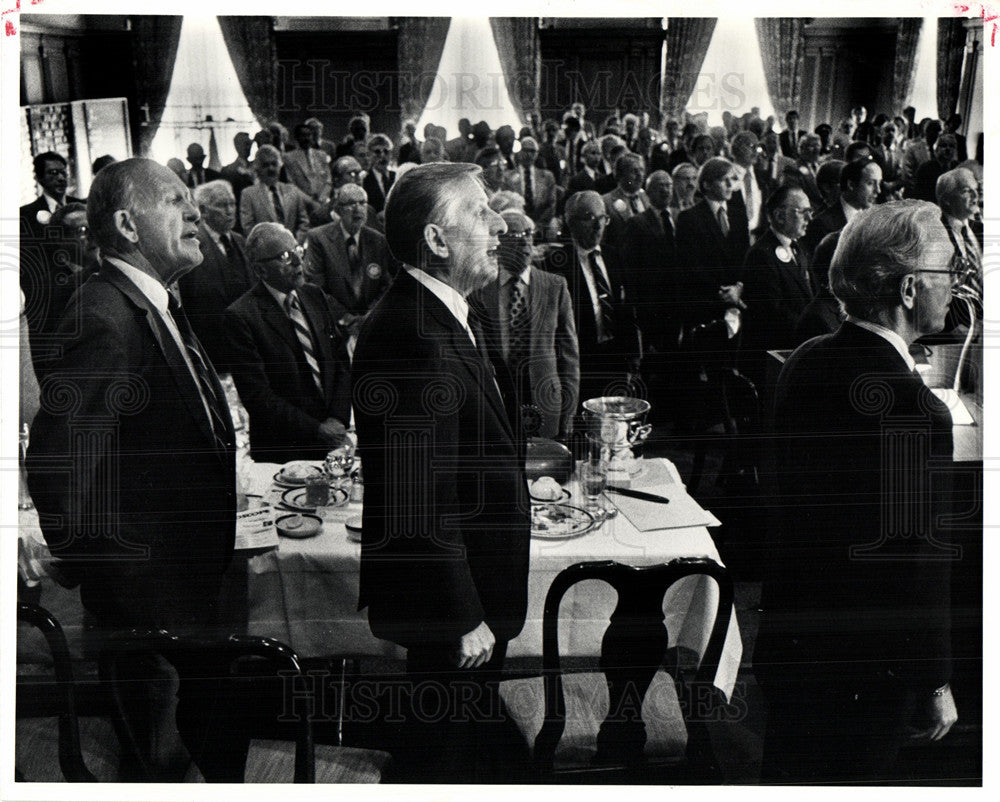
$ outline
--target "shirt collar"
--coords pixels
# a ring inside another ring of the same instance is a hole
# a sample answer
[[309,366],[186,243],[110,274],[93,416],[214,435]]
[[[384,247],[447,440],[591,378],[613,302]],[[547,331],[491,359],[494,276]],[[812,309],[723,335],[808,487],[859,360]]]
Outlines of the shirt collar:
[[781,245],[786,248],[790,248],[792,240],[785,235],[775,230],[772,225],[770,229]]
[[351,237],[356,236],[349,233],[346,229],[343,224],[343,220],[341,217],[340,225],[341,231],[343,235],[344,242],[346,243]]
[[583,168],[587,175],[592,178],[592,179],[596,177],[596,170],[584,164]]
[[283,310],[285,310],[285,304],[288,294],[278,290],[265,281],[261,280],[261,282]]
[[[42,197],[44,198],[50,212],[53,213],[60,207],[60,201],[44,191]],[[65,204],[65,200],[66,196],[64,194],[62,203]]]
[[727,203],[724,201],[706,200],[712,212],[713,216],[717,217],[719,212],[720,208],[728,212]]
[[147,273],[117,257],[108,256],[104,259],[119,269],[142,293],[162,315],[167,313],[168,309],[169,296],[166,288],[159,279],[155,278]]
[[221,239],[222,235],[206,223],[203,227],[209,236],[216,245],[221,245]]
[[889,329],[874,323],[856,318],[850,315],[846,317],[846,321],[881,337],[892,345],[907,364],[908,368],[911,372],[916,368],[915,362],[909,351],[908,347],[904,340],[895,332]]
[[956,234],[961,234],[967,225],[967,221],[953,217],[945,213],[943,214],[943,218],[945,225],[952,229]]
[[514,279],[520,280],[525,286],[530,286],[531,264],[529,263],[520,273],[514,274],[506,270],[503,271],[506,278],[506,283],[510,283]]
[[468,329],[468,315],[469,307],[467,302],[453,287],[423,271],[422,269],[406,265],[406,270],[410,275],[438,298],[449,310],[463,328]]
[[573,244],[582,262],[588,262],[589,254],[593,252],[597,254],[597,256],[603,258],[600,245],[598,245],[591,249],[587,250],[575,243]]

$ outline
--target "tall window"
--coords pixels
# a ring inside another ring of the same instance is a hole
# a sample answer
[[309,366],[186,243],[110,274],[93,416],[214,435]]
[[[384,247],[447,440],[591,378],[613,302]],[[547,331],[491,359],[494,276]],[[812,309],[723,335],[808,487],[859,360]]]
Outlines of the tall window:
[[458,119],[467,118],[474,124],[483,119],[494,129],[506,124],[518,130],[519,120],[507,92],[500,60],[488,18],[456,18],[451,21],[433,89],[418,124],[418,132],[421,137],[424,124],[432,123],[445,127],[449,138],[458,136]]
[[913,90],[910,104],[915,108],[917,122],[925,117],[937,118],[937,33],[938,17],[925,17],[921,27],[916,58],[917,63]]
[[756,31],[753,18],[730,18],[723,16],[718,18],[700,74],[687,107],[690,114],[707,113],[709,125],[722,125],[722,112],[728,111],[737,117],[750,111],[752,107],[759,107],[761,118],[775,114],[768,93]]
[[[176,59],[163,117],[151,147],[150,157],[163,164],[173,156],[184,160],[188,144],[200,143],[208,157],[204,165],[215,169],[232,161],[237,157],[231,141],[237,132],[246,131],[252,136],[259,128],[240,86],[216,17],[200,17],[184,16]],[[210,148],[213,131],[217,145],[217,156]]]

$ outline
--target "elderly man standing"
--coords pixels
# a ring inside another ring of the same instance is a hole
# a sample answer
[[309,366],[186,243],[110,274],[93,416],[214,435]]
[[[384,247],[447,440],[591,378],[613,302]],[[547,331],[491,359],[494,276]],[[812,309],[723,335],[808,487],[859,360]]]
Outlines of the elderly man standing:
[[525,212],[539,228],[543,228],[548,225],[555,213],[556,201],[556,189],[555,178],[550,171],[534,166],[539,152],[537,142],[531,137],[525,137],[521,142],[521,148],[514,158],[517,164],[517,169],[505,171],[502,178],[502,187],[517,193],[525,199]]
[[617,186],[612,190],[602,195],[609,221],[604,237],[606,244],[618,247],[622,247],[626,223],[634,216],[642,213],[649,208],[649,199],[643,189],[643,183],[645,175],[645,165],[642,156],[626,151],[614,162],[614,176]]
[[366,225],[367,213],[367,198],[363,189],[355,184],[346,184],[337,191],[334,207],[338,220],[311,230],[306,240],[307,248],[305,271],[309,281],[323,289],[346,311],[340,322],[351,336],[356,337],[363,318],[389,286],[397,268],[384,236]]
[[330,449],[342,443],[350,415],[349,367],[342,337],[336,323],[344,311],[333,304],[319,288],[305,283],[301,249],[287,230],[275,223],[263,223],[254,228],[247,240],[247,255],[260,281],[226,310],[224,322],[233,377],[250,419],[250,454],[255,461],[280,462],[295,459],[323,459]]
[[904,741],[936,741],[945,736],[958,717],[951,691],[950,568],[959,551],[945,541],[942,527],[949,516],[949,490],[943,472],[952,461],[952,421],[947,407],[921,382],[908,349],[915,339],[942,330],[957,276],[952,267],[952,249],[933,204],[902,200],[863,211],[844,228],[831,266],[831,286],[848,316],[836,333],[808,340],[787,359],[779,378],[774,407],[782,521],[774,554],[775,570],[764,586],[762,625],[753,663],[771,708],[765,745],[764,780],[775,782],[893,782],[892,763]]
[[[202,260],[197,236],[199,216],[186,187],[169,169],[146,159],[128,159],[103,168],[92,185],[86,213],[102,255],[101,269],[72,297],[61,333],[66,344],[61,359],[42,386],[42,408],[34,421],[27,461],[29,487],[50,549],[65,580],[79,586],[88,632],[98,637],[115,630],[163,628],[179,633],[219,634],[221,579],[233,552],[236,508],[234,432],[223,389],[180,304],[168,288]],[[149,680],[170,678],[161,666],[141,669],[126,696],[150,696],[129,706],[139,716],[139,737],[149,736],[147,756],[162,769],[162,779],[180,780],[187,764],[183,752],[152,748],[169,723],[173,693],[158,694]]]
[[[514,405],[516,396],[501,362],[496,375],[485,353],[485,334],[469,313],[468,294],[497,280],[497,236],[506,230],[502,217],[490,210],[475,165],[437,163],[410,168],[390,191],[386,212],[387,238],[393,253],[406,267],[363,324],[353,362],[354,405],[365,483],[359,607],[367,607],[372,633],[405,646],[411,694],[403,695],[404,736],[394,756],[403,778],[410,781],[500,782],[518,765],[501,765],[503,737],[497,683],[508,641],[520,632],[526,616],[529,543],[529,505],[523,468],[524,452],[504,402]],[[420,715],[419,688],[428,681],[445,690],[434,697],[445,704],[434,716]]]
[[389,163],[393,148],[391,140],[385,134],[377,133],[369,137],[367,143],[367,149],[371,163],[371,167],[364,179],[363,186],[368,196],[369,201],[377,213],[383,210],[387,195],[392,186],[396,176],[395,172],[389,169]]
[[45,225],[49,222],[53,213],[62,206],[69,203],[82,202],[79,198],[67,195],[68,179],[68,165],[66,159],[59,154],[51,151],[35,155],[33,162],[35,181],[43,191],[36,200],[19,208],[19,213],[22,235],[27,234],[36,239],[42,239]]
[[197,186],[194,195],[201,217],[198,227],[198,241],[204,258],[199,265],[179,279],[178,286],[184,306],[192,327],[217,368],[225,372],[229,370],[225,350],[225,338],[222,328],[222,319],[225,308],[253,286],[253,278],[247,261],[244,236],[234,232],[236,203],[232,188],[227,181],[220,179]]
[[507,364],[518,391],[520,407],[535,406],[539,417],[538,436],[565,440],[572,431],[579,390],[579,353],[571,300],[564,278],[531,267],[533,223],[528,216],[516,210],[507,210],[501,213],[508,230],[500,236],[498,255],[501,268],[498,280],[470,295],[470,304],[492,337],[492,344],[500,343],[500,352],[492,361],[501,359]]
[[330,200],[331,182],[330,157],[324,152],[314,145],[315,139],[314,129],[302,122],[293,129],[293,136],[299,149],[285,153],[284,162],[287,176],[290,182],[297,186],[302,192],[323,208]]
[[240,218],[243,231],[249,233],[259,222],[278,222],[291,231],[299,242],[303,242],[310,226],[308,210],[309,198],[294,185],[279,180],[282,164],[281,153],[272,145],[264,145],[259,148],[253,165],[257,174],[257,183],[243,190],[240,202]]

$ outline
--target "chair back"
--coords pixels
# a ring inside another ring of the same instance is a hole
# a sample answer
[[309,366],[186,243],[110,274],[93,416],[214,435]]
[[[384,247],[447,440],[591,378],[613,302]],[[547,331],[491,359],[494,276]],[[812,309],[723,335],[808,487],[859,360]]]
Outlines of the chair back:
[[25,602],[18,602],[17,622],[25,623],[39,630],[48,644],[52,654],[60,707],[58,715],[59,764],[64,777],[71,782],[96,782],[96,778],[88,769],[83,760],[76,704],[75,683],[67,640],[61,626],[51,613],[36,604]]
[[[152,778],[154,774],[145,757],[123,698],[123,677],[119,669],[127,661],[140,656],[160,655],[178,671],[182,688],[207,679],[218,678],[221,670],[229,671],[220,678],[232,677],[239,662],[251,658],[263,658],[273,676],[293,678],[301,675],[300,659],[291,648],[273,639],[252,636],[232,635],[222,639],[208,639],[179,636],[163,630],[130,631],[115,634],[99,655],[101,678],[109,684],[124,750],[128,752],[142,773]],[[297,721],[295,744],[294,783],[315,783],[315,758],[311,718],[308,714],[295,717]]]
[[[719,599],[711,635],[695,676],[696,686],[711,687],[721,658],[732,613],[734,587],[727,570],[717,562],[706,558],[682,558],[668,563],[645,567],[628,566],[612,561],[584,562],[575,564],[561,571],[553,581],[546,596],[543,618],[543,678],[545,718],[534,745],[533,761],[536,771],[547,774],[553,772],[556,749],[565,728],[566,710],[558,635],[560,603],[567,591],[578,582],[595,579],[606,582],[617,591],[618,601],[602,642],[600,666],[608,681],[611,711],[617,710],[616,700],[621,701],[628,685],[645,693],[655,672],[664,661],[667,645],[667,633],[664,625],[663,600],[668,589],[679,580],[692,575],[704,575],[714,580],[719,587]],[[603,751],[615,752],[616,737],[606,719],[598,736],[598,758]],[[620,757],[626,762],[636,762],[642,755],[622,753],[603,757]]]

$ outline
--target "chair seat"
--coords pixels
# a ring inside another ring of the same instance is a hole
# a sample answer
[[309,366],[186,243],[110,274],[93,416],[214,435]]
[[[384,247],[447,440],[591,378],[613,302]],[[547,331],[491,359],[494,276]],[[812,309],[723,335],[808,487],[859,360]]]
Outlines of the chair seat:
[[[379,783],[391,757],[387,752],[367,749],[326,745],[316,745],[315,750],[316,783]],[[244,779],[244,783],[291,783],[294,775],[295,741],[253,740],[250,745]]]
[[[36,782],[65,782],[59,762],[58,723],[57,717],[19,718],[15,724],[15,765],[26,781]],[[108,718],[94,716],[79,717],[79,726],[82,756],[87,767],[100,782],[114,782],[118,780],[120,755],[114,727]]]
[[[563,684],[566,703],[566,726],[554,756],[554,769],[558,771],[587,767],[597,753],[597,735],[601,723],[608,716],[609,700],[607,685],[603,674],[591,672],[563,674]],[[687,732],[677,697],[673,678],[661,668],[655,675],[642,705],[642,717],[646,727],[647,740],[643,753],[647,760],[660,762],[683,759],[687,742]],[[501,697],[529,747],[533,746],[542,726],[544,715],[543,681],[541,677],[502,681],[500,688]]]

